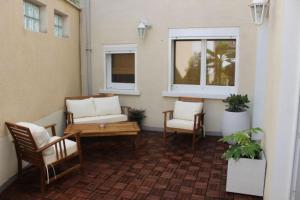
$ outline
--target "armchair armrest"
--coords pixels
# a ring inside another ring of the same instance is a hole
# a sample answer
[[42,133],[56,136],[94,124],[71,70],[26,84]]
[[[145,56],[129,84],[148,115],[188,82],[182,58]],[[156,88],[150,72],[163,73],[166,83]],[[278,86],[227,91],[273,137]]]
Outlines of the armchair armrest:
[[166,124],[168,119],[172,119],[173,117],[173,112],[175,111],[171,110],[168,110],[163,112],[164,116],[164,127],[166,127]]
[[128,115],[129,114],[129,110],[132,108],[128,106],[121,106],[121,110],[122,114]]
[[175,112],[172,110],[166,110],[168,111],[163,111],[164,114],[171,113]]
[[51,142],[44,146],[36,150],[36,153],[41,153],[45,150],[53,146],[55,147],[56,157],[57,160],[62,159],[68,156],[66,147],[65,140],[70,137],[74,137],[76,138],[77,148],[78,153],[81,154],[80,139],[80,131],[78,131],[64,136],[56,140]]
[[56,132],[55,128],[56,124],[51,124],[43,127],[46,129],[51,128],[52,136],[56,136]]
[[74,122],[74,116],[72,112],[65,111],[64,113],[65,113],[66,124],[68,125],[69,124],[73,124]]

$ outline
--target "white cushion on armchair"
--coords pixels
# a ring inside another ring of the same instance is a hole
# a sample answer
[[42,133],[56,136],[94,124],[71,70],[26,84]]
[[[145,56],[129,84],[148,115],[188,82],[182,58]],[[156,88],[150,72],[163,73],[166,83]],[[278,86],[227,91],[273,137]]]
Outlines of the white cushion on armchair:
[[[50,142],[50,137],[47,131],[44,127],[32,123],[26,122],[19,122],[15,124],[17,124],[24,127],[29,128],[30,131],[35,143],[36,143],[37,148],[40,148],[46,145]],[[49,148],[43,151],[43,155],[50,155],[54,153],[54,149],[53,147],[49,147]]]
[[172,128],[180,129],[189,130],[193,130],[194,125],[194,121],[186,120],[176,119],[172,119],[167,121],[167,127]]
[[174,113],[173,117],[174,119],[178,119],[185,120],[194,121],[194,115],[202,112],[203,107],[203,103],[199,102],[192,102],[176,101],[175,104]]
[[[61,150],[58,143],[57,146],[58,160],[57,157],[56,150],[57,149],[53,148],[53,153],[48,155],[43,155],[43,158],[46,165],[48,165],[53,163],[56,161],[65,157],[64,150],[64,145],[61,145],[61,149],[62,148]],[[67,139],[65,139],[66,154],[68,154],[65,156],[68,156],[72,154],[77,152],[77,143],[71,140]],[[61,138],[62,137],[56,136],[54,136],[50,138],[49,142],[52,142]],[[63,156],[62,158],[61,156],[61,152]]]

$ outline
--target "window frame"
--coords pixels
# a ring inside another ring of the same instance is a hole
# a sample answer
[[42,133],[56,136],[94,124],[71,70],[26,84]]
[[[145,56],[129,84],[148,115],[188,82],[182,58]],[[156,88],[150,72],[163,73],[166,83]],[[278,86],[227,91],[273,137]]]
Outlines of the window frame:
[[[124,45],[108,45],[104,46],[104,72],[105,76],[104,78],[105,84],[104,82],[106,91],[107,90],[121,91],[138,91],[137,86],[137,45],[133,44],[128,44]],[[120,83],[112,82],[112,62],[111,55],[114,54],[127,54],[129,53],[133,53],[134,55],[134,60],[135,66],[134,73],[134,83]]]
[[[54,12],[54,24],[53,22],[54,28],[54,35],[59,38],[63,38],[64,36],[64,16],[63,16],[60,14],[56,12]],[[55,20],[56,22],[55,18],[58,17],[58,21],[60,18],[61,22],[61,24],[62,25],[56,24]],[[56,28],[61,31],[61,35],[59,34],[58,33],[57,35]]]
[[[236,93],[238,88],[239,83],[238,79],[239,71],[239,46],[240,48],[239,39],[239,28],[233,27],[228,28],[199,28],[177,29],[169,29],[169,54],[168,69],[169,73],[168,82],[168,90],[164,96],[176,96],[176,92],[178,96],[182,95],[197,96],[206,97],[214,97],[223,98],[229,95],[229,94]],[[207,53],[206,55],[207,45],[206,40],[213,40],[217,40],[236,39],[236,48],[235,77],[234,86],[224,86],[206,85]],[[201,40],[201,68],[200,85],[180,84],[174,84],[174,56],[175,52],[174,49],[175,41],[179,40]]]
[[[23,1],[23,12],[24,22],[24,26],[25,30],[27,30],[33,32],[41,32],[41,5],[35,3],[30,1]],[[32,7],[36,9],[37,7],[38,11],[38,18],[33,17],[33,16],[26,15],[26,5]],[[38,22],[38,30],[28,28],[26,25],[27,18],[28,19],[30,19],[36,22]]]

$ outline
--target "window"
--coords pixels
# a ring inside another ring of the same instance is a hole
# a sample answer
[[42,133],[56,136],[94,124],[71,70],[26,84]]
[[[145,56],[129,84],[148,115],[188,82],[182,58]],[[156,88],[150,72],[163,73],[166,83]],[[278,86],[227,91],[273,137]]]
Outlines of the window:
[[36,5],[28,2],[24,1],[24,25],[25,29],[31,31],[35,32],[39,32],[40,30],[40,10],[39,6]]
[[63,37],[63,17],[61,15],[55,14],[54,15],[54,35],[57,37]]
[[231,93],[235,93],[237,88],[238,50],[239,30],[236,28],[196,28],[192,29],[170,29],[169,33],[170,39],[170,53],[169,68],[170,72],[169,83],[169,91],[166,93],[178,93],[178,95],[191,94],[196,94],[205,97],[205,95],[221,95],[225,96]]
[[105,55],[106,77],[106,89],[119,90],[136,90],[136,45],[114,45],[112,46],[105,46]]

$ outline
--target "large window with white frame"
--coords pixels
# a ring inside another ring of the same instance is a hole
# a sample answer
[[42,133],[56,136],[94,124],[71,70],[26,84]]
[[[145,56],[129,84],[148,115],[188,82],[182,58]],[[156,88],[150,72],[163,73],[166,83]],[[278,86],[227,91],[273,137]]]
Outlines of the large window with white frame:
[[214,96],[225,96],[231,93],[236,93],[238,82],[238,62],[239,50],[238,46],[239,42],[239,28],[193,28],[191,29],[170,29],[169,32],[170,39],[169,78],[169,89],[168,93],[178,93],[178,95],[197,95],[205,97]]
[[112,45],[104,47],[105,57],[106,79],[106,89],[113,90],[127,90],[133,91],[137,89],[136,84],[136,60],[137,50],[136,45]]
[[30,2],[25,1],[23,2],[24,14],[24,25],[25,29],[31,31],[35,32],[39,32],[40,30],[40,7],[37,5]]

